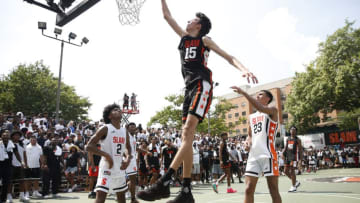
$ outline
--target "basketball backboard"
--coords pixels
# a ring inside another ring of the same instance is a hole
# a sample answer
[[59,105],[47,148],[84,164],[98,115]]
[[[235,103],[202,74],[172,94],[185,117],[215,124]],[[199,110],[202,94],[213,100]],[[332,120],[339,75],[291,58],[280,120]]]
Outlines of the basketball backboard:
[[63,26],[65,25],[86,11],[97,3],[102,0],[23,0],[27,2],[57,13],[56,20],[56,25],[59,26]]

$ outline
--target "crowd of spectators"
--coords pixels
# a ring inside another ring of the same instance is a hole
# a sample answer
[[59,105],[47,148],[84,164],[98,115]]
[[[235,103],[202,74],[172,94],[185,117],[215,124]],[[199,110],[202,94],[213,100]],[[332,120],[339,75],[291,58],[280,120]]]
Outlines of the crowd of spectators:
[[[12,183],[19,183],[19,199],[25,201],[29,200],[30,194],[34,197],[40,197],[57,196],[58,191],[71,192],[78,190],[80,184],[87,186],[90,182],[89,192],[93,189],[95,179],[88,178],[89,166],[94,169],[95,162],[99,162],[99,157],[89,157],[84,148],[92,135],[104,124],[102,120],[97,122],[87,121],[74,122],[61,120],[57,123],[45,113],[30,117],[26,117],[19,111],[17,114],[0,114],[0,122],[1,138],[0,142],[1,196],[0,202],[12,202],[13,188]],[[168,169],[172,160],[181,144],[181,131],[174,129],[151,128],[146,130],[138,124],[136,136],[138,148],[142,149],[137,152],[138,174],[138,186],[144,188],[153,183]],[[222,174],[219,157],[220,137],[216,136],[212,137],[207,134],[196,134],[193,144],[193,167],[192,176],[194,185],[208,183],[219,178]],[[303,160],[297,173],[312,172],[321,169],[345,167],[359,167],[359,146],[330,146],[320,150],[309,149],[303,150]],[[244,142],[245,138],[239,137],[228,138],[228,152],[232,154],[232,183],[235,176],[241,184],[248,153],[245,149]],[[174,180],[173,185],[179,185],[181,177],[181,168]],[[279,161],[282,167],[281,154],[282,149],[278,145]],[[62,179],[67,181],[65,188],[60,188]],[[39,188],[39,180],[41,183],[42,189]],[[90,196],[95,195],[90,192]]]

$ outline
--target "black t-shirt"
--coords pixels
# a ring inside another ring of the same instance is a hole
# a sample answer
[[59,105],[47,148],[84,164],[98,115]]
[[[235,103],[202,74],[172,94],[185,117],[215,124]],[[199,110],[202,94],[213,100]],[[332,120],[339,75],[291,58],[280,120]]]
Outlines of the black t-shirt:
[[189,86],[198,80],[203,80],[208,81],[210,84],[212,80],[211,75],[212,75],[211,71],[207,66],[207,60],[209,55],[210,49],[203,44],[202,37],[192,37],[187,35],[187,36],[182,37],[178,48],[180,52],[182,68],[182,74],[185,81],[185,86]]
[[163,150],[164,161],[164,165],[166,166],[170,165],[177,152],[177,148],[176,148],[172,146],[173,147],[165,147]]
[[46,155],[47,164],[49,168],[60,168],[61,156],[57,156],[55,155],[56,147],[54,150],[51,145],[43,148],[43,153],[45,157]]
[[77,152],[76,151],[73,155],[73,153],[69,153],[66,159],[66,166],[69,167],[77,167],[78,160],[80,157],[79,153]]

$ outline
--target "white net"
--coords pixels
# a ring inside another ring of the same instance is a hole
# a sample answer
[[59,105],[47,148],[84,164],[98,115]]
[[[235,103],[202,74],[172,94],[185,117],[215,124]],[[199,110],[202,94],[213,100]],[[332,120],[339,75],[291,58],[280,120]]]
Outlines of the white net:
[[145,1],[146,0],[116,0],[118,6],[119,14],[119,20],[122,25],[135,25],[139,23],[140,21],[139,17],[140,11],[141,8]]

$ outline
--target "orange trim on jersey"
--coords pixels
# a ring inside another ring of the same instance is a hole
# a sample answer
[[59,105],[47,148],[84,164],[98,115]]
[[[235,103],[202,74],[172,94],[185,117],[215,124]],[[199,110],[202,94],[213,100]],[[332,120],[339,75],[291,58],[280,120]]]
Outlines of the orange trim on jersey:
[[275,148],[275,135],[277,128],[277,124],[271,121],[270,122],[269,127],[269,131],[268,135],[269,143],[270,147],[269,145],[270,152],[272,155],[273,159],[277,161],[278,160],[277,158],[277,154]]
[[194,98],[193,104],[191,108],[193,110],[195,107],[200,94],[201,94],[201,86],[200,81],[202,80],[199,80],[198,83],[198,88],[195,99]]
[[280,175],[279,170],[278,161],[274,159],[272,159],[272,167],[273,175],[275,176],[279,176]]
[[212,96],[212,90],[210,95],[209,93],[209,98],[207,102],[207,105],[204,115],[207,113],[210,107],[212,99],[211,100]]

